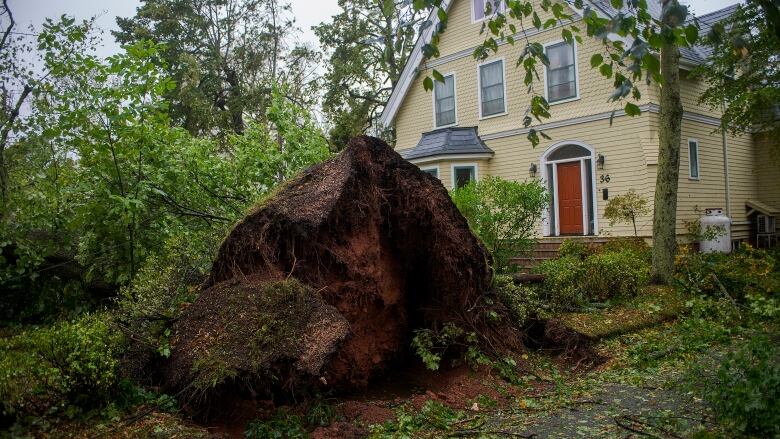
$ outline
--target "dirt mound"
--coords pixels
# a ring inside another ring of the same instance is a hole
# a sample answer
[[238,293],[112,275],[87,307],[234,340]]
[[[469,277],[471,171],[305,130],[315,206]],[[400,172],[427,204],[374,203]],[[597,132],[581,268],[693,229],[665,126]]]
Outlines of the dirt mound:
[[[216,362],[211,369],[219,369],[226,358],[228,364],[237,366],[230,374],[204,374],[212,379],[210,388],[233,387],[240,382],[258,393],[269,389],[256,386],[274,377],[289,384],[281,387],[291,390],[291,384],[311,384],[340,389],[357,389],[407,352],[413,328],[436,328],[449,321],[476,328],[482,314],[472,311],[490,282],[489,254],[471,231],[439,180],[411,165],[379,139],[358,136],[336,158],[309,169],[280,188],[235,226],[220,248],[204,292],[175,325],[167,377],[169,388],[182,389],[198,378],[198,366]],[[279,279],[294,279],[306,289],[294,295],[305,304],[302,311],[281,306],[292,298],[264,298]],[[276,329],[275,341],[283,351],[267,352],[254,333],[270,321],[279,321],[287,329]]]

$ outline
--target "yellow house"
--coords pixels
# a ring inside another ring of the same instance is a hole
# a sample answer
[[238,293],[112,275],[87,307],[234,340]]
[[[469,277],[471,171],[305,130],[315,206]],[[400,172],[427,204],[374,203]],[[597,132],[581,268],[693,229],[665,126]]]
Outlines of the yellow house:
[[[552,138],[532,148],[522,121],[531,98],[523,82],[523,69],[515,66],[524,44],[499,44],[499,52],[478,63],[472,53],[485,37],[479,33],[485,21],[484,0],[444,0],[449,17],[447,31],[441,35],[439,58],[425,59],[421,47],[429,42],[439,17],[431,13],[430,25],[425,27],[384,110],[381,122],[396,129],[396,149],[407,159],[439,178],[447,189],[489,175],[521,181],[540,179],[549,188],[551,200],[539,230],[539,236],[585,235],[596,236],[633,236],[633,227],[622,223],[611,226],[602,214],[609,199],[632,189],[653,202],[657,161],[660,92],[657,85],[643,85],[640,117],[630,117],[618,108],[610,125],[616,105],[607,101],[613,84],[590,66],[591,55],[602,52],[603,44],[585,37],[582,42],[571,45],[561,41],[561,26],[544,30],[529,29],[526,35],[515,35],[516,42],[526,38],[544,45],[550,64],[535,85],[551,104],[551,118],[534,127]],[[700,217],[706,208],[722,208],[732,219],[732,239],[755,239],[758,230],[757,218],[767,219],[780,214],[780,164],[771,160],[769,144],[777,139],[758,140],[752,136],[721,136],[719,112],[699,105],[698,98],[708,85],[689,78],[689,71],[707,59],[707,48],[698,47],[682,50],[681,77],[684,106],[678,203],[678,233],[686,233],[686,223]],[[736,5],[698,18],[703,30],[734,12]],[[434,68],[444,75],[445,82],[435,82],[434,92],[425,92],[422,81]],[[591,9],[606,17],[616,13],[607,0],[585,1]],[[649,237],[652,231],[652,214],[638,219],[639,235]],[[661,13],[659,4],[651,0],[652,12]],[[583,11],[571,10],[576,24]]]

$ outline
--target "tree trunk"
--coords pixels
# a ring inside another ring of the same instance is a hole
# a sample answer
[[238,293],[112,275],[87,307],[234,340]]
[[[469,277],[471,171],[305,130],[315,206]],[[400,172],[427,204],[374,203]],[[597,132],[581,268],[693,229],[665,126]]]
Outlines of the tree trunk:
[[659,153],[655,194],[653,228],[652,279],[654,283],[666,284],[671,281],[674,270],[674,258],[676,250],[676,222],[681,134],[683,110],[680,93],[679,74],[679,48],[675,42],[664,41],[661,50],[661,73],[664,81],[661,87],[659,131]]

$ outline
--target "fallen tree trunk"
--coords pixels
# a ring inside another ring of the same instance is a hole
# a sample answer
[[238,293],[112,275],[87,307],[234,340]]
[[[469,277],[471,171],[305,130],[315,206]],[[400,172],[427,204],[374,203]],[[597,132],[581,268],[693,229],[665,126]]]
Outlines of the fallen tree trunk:
[[[204,290],[173,327],[171,356],[164,375],[168,389],[209,399],[230,392],[291,395],[314,388],[358,389],[408,352],[414,328],[438,328],[449,321],[473,329],[485,326],[482,313],[473,310],[490,283],[489,253],[473,234],[439,180],[411,165],[379,139],[358,136],[335,158],[311,168],[281,187],[234,227],[220,248]],[[273,292],[286,289],[287,293],[275,296]],[[290,290],[289,281],[299,286]]]

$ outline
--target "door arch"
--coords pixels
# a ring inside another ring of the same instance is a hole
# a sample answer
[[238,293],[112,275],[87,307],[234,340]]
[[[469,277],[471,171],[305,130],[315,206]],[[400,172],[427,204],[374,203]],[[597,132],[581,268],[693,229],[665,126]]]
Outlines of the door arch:
[[[543,222],[544,236],[579,235],[598,235],[598,224],[595,171],[596,157],[595,149],[584,142],[569,140],[563,140],[550,145],[540,157],[540,164],[542,180],[547,187],[551,200],[544,215]],[[580,216],[575,216],[578,209]],[[561,170],[560,179],[558,174]]]

